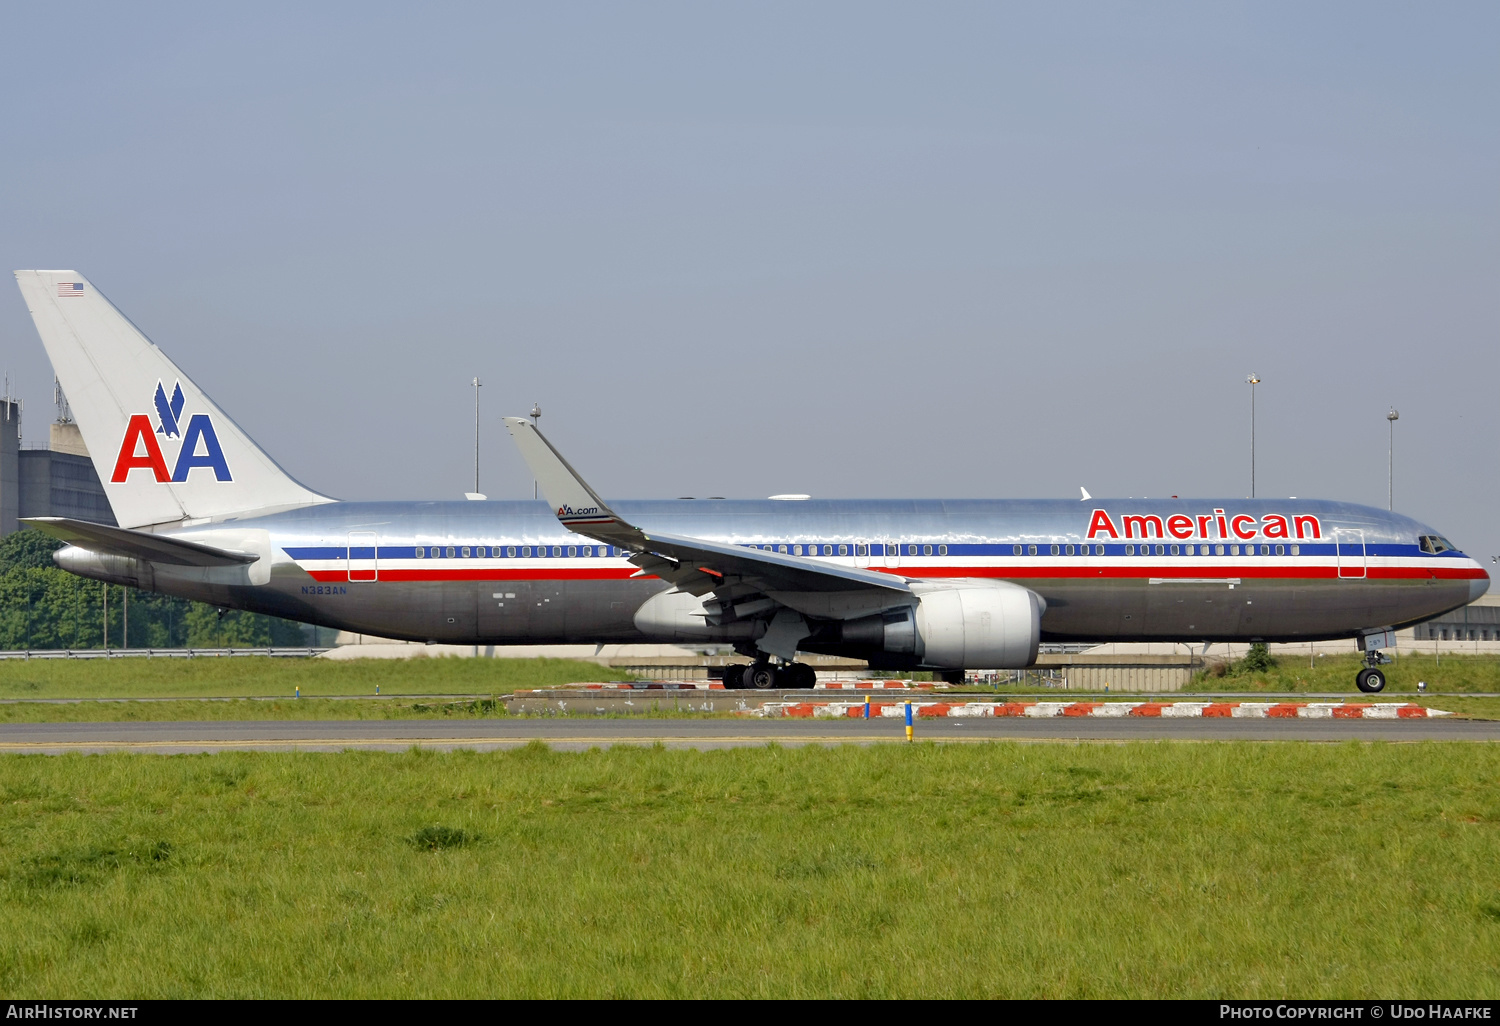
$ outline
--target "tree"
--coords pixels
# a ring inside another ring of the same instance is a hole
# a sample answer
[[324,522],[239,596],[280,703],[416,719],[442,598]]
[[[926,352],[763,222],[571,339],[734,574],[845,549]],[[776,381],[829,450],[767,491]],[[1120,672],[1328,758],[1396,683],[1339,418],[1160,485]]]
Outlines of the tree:
[[54,568],[52,553],[64,545],[61,541],[32,528],[27,527],[9,534],[0,540],[0,576],[16,568]]
[[[104,646],[104,584],[67,573],[51,563],[51,553],[62,544],[35,530],[22,530],[0,539],[0,649],[96,649]],[[129,641],[132,648],[227,647],[288,647],[309,645],[308,632],[301,623],[255,613],[231,610],[221,620],[215,607],[161,594],[129,589]],[[125,587],[108,585],[109,640],[112,647],[122,644]]]
[[229,610],[221,617],[217,608],[200,603],[190,603],[185,618],[187,629],[187,646],[194,647],[253,648],[279,646],[298,646],[306,644],[301,625],[277,618],[239,610]]

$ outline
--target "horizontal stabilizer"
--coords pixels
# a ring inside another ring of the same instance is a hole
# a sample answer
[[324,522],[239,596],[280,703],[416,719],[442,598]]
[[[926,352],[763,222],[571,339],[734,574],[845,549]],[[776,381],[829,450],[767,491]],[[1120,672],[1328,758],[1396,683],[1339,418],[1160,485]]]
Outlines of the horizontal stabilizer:
[[203,567],[242,565],[255,562],[260,556],[253,553],[233,552],[194,542],[143,532],[65,518],[38,517],[24,518],[20,521],[36,528],[53,537],[91,551],[173,565]]

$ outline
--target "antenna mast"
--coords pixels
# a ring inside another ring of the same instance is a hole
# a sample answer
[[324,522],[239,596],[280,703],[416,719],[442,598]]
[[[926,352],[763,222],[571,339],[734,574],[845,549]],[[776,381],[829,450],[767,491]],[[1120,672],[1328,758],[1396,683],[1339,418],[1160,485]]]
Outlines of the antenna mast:
[[472,380],[472,385],[475,390],[474,408],[475,412],[474,421],[475,432],[474,447],[474,493],[480,493],[479,481],[480,477],[479,461],[480,447],[480,416],[479,389],[482,383],[479,377],[475,376]]

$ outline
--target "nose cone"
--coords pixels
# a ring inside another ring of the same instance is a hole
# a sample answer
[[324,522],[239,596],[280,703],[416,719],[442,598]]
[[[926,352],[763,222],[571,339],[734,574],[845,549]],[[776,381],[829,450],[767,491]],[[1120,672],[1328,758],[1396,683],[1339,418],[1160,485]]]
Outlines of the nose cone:
[[1480,576],[1470,580],[1470,589],[1469,602],[1474,602],[1482,596],[1489,590],[1490,584],[1490,576],[1481,566],[1480,571]]

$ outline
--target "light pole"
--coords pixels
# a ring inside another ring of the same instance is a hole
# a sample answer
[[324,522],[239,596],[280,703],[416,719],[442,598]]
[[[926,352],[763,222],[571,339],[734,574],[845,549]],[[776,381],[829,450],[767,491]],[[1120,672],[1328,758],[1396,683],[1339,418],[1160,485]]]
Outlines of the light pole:
[[1393,510],[1393,461],[1394,439],[1394,424],[1399,418],[1399,413],[1392,407],[1386,416],[1389,425],[1390,433],[1388,449],[1388,511]]
[[1261,380],[1258,375],[1252,372],[1245,381],[1251,386],[1251,477],[1251,498],[1255,498],[1256,492],[1255,469],[1255,436],[1256,432],[1255,417],[1255,386],[1259,384]]
[[474,455],[474,494],[480,494],[479,456],[480,450],[480,416],[479,389],[483,383],[477,376],[472,379],[472,385],[475,390],[475,416],[474,420],[475,432]]
[[[539,403],[534,403],[530,416],[533,421],[534,429],[539,431],[539,419],[542,413]],[[534,481],[534,499],[539,497],[539,487],[536,481]]]

